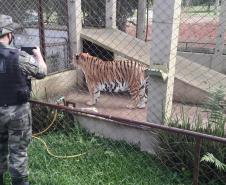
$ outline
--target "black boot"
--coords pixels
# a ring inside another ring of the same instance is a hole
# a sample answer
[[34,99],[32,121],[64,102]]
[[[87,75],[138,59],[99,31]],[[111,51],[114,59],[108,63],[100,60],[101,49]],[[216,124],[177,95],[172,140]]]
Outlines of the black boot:
[[12,181],[12,185],[29,185],[29,182],[27,177],[25,178],[14,178],[13,176]]
[[3,174],[0,174],[0,185],[3,185]]

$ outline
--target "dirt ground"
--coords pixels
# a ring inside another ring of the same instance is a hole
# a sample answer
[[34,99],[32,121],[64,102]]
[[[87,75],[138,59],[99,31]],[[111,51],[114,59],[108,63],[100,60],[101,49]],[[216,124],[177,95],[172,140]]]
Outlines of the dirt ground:
[[[206,43],[202,45],[199,44],[198,46],[201,47],[209,48],[213,48],[216,40],[217,28],[219,23],[218,22],[218,17],[216,16],[205,16],[199,15],[199,16],[183,14],[181,17],[179,31],[179,42],[187,42]],[[126,32],[131,35],[134,36],[136,35],[136,28],[133,24],[129,24],[128,23]],[[149,22],[148,31],[148,35],[147,40],[150,41],[151,39],[152,31],[152,27],[151,23],[152,21],[150,18]],[[225,34],[225,41],[226,39],[226,32]],[[207,43],[212,43],[210,44],[205,44]]]

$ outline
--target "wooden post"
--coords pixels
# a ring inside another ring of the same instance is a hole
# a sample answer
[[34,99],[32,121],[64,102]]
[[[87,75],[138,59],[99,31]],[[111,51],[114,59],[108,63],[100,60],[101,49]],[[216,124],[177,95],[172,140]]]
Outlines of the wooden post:
[[211,68],[219,72],[223,72],[224,66],[223,56],[224,44],[224,37],[226,26],[226,0],[222,0],[221,5],[221,7],[219,17],[219,26],[218,26],[216,42],[215,51],[211,65]]
[[[163,77],[165,76],[160,77],[162,73],[150,73],[148,99],[148,106],[147,121],[154,123],[160,124],[164,122],[166,117],[167,119],[171,114],[172,103],[173,95],[174,81],[175,71],[175,67],[177,52],[178,36],[180,19],[181,5],[181,0],[158,0],[154,2],[153,12],[152,31],[152,38],[150,54],[150,61],[151,71],[158,71],[160,69],[165,67],[168,71],[168,77],[164,82]],[[167,75],[167,72],[163,73]]]
[[69,34],[70,52],[70,60],[72,61],[74,54],[79,54],[82,50],[82,45],[80,35],[82,27],[81,16],[81,0],[68,0],[68,28]]
[[137,38],[142,39],[140,40],[145,40],[145,22],[146,12],[147,0],[139,0],[138,4],[137,19]]
[[[68,4],[68,22],[69,40],[69,52],[70,63],[73,63],[74,57],[75,54],[79,54],[82,50],[82,44],[80,34],[82,29],[81,10],[81,0],[67,0]],[[82,86],[84,82],[83,78],[83,74],[81,70],[77,70],[76,72],[77,80],[76,79],[77,83],[78,86]]]
[[117,0],[106,0],[106,28],[116,28],[116,8]]

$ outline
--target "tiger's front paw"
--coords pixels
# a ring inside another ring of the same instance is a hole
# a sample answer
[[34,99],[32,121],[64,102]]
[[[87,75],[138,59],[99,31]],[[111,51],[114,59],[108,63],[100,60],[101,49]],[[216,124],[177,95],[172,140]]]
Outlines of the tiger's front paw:
[[126,107],[129,109],[135,109],[137,107],[133,104],[128,104]]
[[95,102],[91,100],[87,101],[86,104],[90,106],[95,105]]

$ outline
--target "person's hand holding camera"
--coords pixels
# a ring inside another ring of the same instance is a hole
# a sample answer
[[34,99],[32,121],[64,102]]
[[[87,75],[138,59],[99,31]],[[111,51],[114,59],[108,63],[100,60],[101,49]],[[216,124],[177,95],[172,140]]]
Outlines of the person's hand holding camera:
[[32,50],[33,54],[33,56],[36,60],[37,62],[43,66],[43,69],[44,67],[47,72],[47,68],[46,63],[45,63],[43,58],[39,47],[36,47],[36,48]]
[[37,48],[32,50],[34,58],[40,63],[44,63],[45,65],[44,59],[43,58],[39,47],[35,47]]

